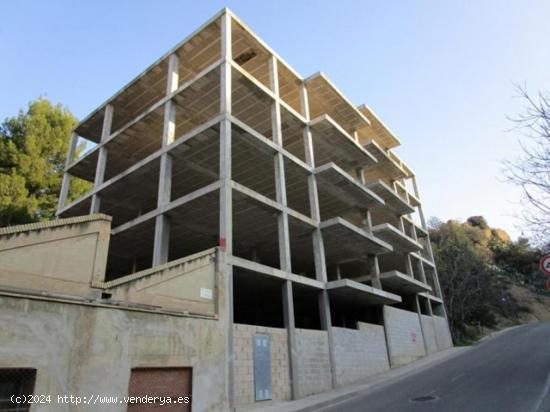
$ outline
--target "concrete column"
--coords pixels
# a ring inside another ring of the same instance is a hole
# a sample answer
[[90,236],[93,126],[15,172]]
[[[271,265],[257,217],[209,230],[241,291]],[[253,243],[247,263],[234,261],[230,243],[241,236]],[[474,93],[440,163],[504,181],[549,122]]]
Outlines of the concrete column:
[[[289,232],[288,214],[286,209],[287,205],[285,169],[284,164],[284,155],[278,151],[274,156],[275,181],[277,202],[284,207],[278,218],[279,249],[281,270],[291,273],[291,258]],[[281,122],[280,105],[278,100],[279,96],[279,84],[278,80],[277,59],[272,55],[269,61],[270,79],[271,88],[274,92],[276,98],[272,105],[271,111],[272,129],[273,140],[277,145],[282,147],[282,133]]]
[[173,93],[178,87],[179,83],[179,60],[177,55],[173,54],[169,56],[168,75],[168,79],[167,83],[166,94],[169,95]]
[[[316,177],[313,173],[308,176],[308,191],[312,218],[316,223],[317,227],[313,232],[313,239],[312,237],[316,274],[317,280],[327,283],[327,273],[324,244],[322,234],[320,227],[321,219]],[[322,329],[327,331],[329,344],[329,353],[332,375],[332,388],[336,387],[334,344],[330,307],[328,292],[325,289],[319,293],[318,298],[321,325]],[[304,130],[304,136],[305,158],[309,166],[315,167],[313,143],[310,127],[306,126]],[[300,89],[302,109],[302,112],[307,114],[306,119],[309,123],[309,110],[307,90],[305,84],[302,84]]]
[[70,187],[71,180],[72,176],[67,172],[67,170],[74,160],[74,156],[76,149],[78,141],[78,137],[74,131],[71,135],[68,148],[65,166],[65,170],[60,191],[59,199],[58,203],[57,214],[61,211],[62,208],[66,205]]
[[382,289],[382,285],[380,279],[380,271],[379,267],[378,256],[376,255],[369,255],[369,259],[371,263],[370,271],[373,276],[372,279],[372,286],[379,289]]
[[357,179],[361,184],[365,184],[365,180],[364,176],[363,169],[362,167],[358,167],[355,169],[356,177],[357,175]]
[[423,283],[427,283],[427,281],[425,272],[422,261],[419,259],[417,259],[417,267],[421,277],[421,279]]
[[336,276],[337,280],[340,280],[341,278],[341,269],[340,264],[336,264]]
[[232,140],[231,129],[231,123],[225,116],[231,113],[232,104],[231,67],[230,62],[232,58],[232,19],[227,9],[221,17],[221,55],[223,62],[220,68],[220,112],[224,117],[220,124],[220,158],[219,162],[220,196],[219,201],[220,205],[219,222],[219,246],[222,251],[220,255],[220,270],[224,277],[225,301],[224,313],[225,311],[226,356],[227,362],[226,373],[227,389],[229,408],[233,411],[235,404],[234,381],[234,354],[233,331],[234,315],[233,308],[234,304],[233,287],[233,267],[227,260],[228,256],[232,255],[233,240],[232,235],[232,191],[231,184],[232,180],[231,153]]
[[[167,262],[169,258],[170,236],[170,221],[167,215],[161,214],[156,217],[154,242],[153,251],[153,266],[161,265]],[[167,153],[161,154],[159,174],[157,205],[160,208],[170,202],[171,194],[172,162],[172,157]],[[175,107],[172,100],[168,100],[165,105],[164,120],[162,139],[162,146],[165,147],[172,143],[175,137]],[[173,53],[169,58],[166,92],[168,96],[177,89],[178,81],[178,57]]]
[[160,164],[159,182],[158,189],[157,206],[161,207],[171,201],[171,192],[172,170],[172,158],[168,153],[161,155]]
[[429,315],[432,316],[433,316],[433,311],[431,303],[431,301],[430,299],[426,299],[425,301],[426,303],[426,307],[428,310]]
[[423,343],[426,355],[428,355],[428,349],[423,325],[422,320],[422,315],[420,303],[418,294],[415,294],[415,307],[419,318],[420,328],[421,330]]
[[161,214],[156,217],[155,228],[154,241],[153,260],[152,265],[157,266],[165,263],[168,261],[169,243],[170,224],[169,219],[166,215]]
[[[110,135],[111,131],[113,116],[113,106],[109,104],[105,107],[104,119],[103,122],[101,140],[98,155],[98,159],[95,176],[94,185],[94,191],[103,183],[104,179],[107,157],[107,150],[104,145],[104,143]],[[100,213],[100,194],[95,193],[92,198],[90,213]]]
[[[284,162],[284,158],[281,152],[277,152],[274,157],[276,192],[277,202],[283,206],[283,210],[278,217],[278,236],[280,263],[280,269],[288,273],[292,273],[289,225],[287,208],[286,181]],[[291,387],[293,400],[299,398],[299,392],[297,374],[297,363],[295,320],[293,298],[293,290],[291,281],[287,280],[283,283],[282,291],[284,322],[287,331]],[[279,87],[277,59],[272,55],[269,61],[270,81],[270,86],[276,97],[271,109],[272,129],[273,140],[278,146],[282,147],[283,143],[279,97]]]
[[72,176],[67,172],[64,172],[63,177],[58,203],[57,211],[57,215],[59,215],[59,213],[65,206],[67,202],[70,185]]
[[69,143],[65,165],[65,169],[62,182],[59,198],[57,210],[57,215],[66,204],[69,191],[70,187],[71,177],[72,177],[67,171],[67,170],[74,160],[74,156],[78,142],[78,138],[77,134],[73,132],[71,135]]
[[296,339],[294,307],[293,298],[293,288],[291,280],[285,280],[282,286],[283,314],[285,327],[287,331],[288,341],[289,363],[292,397],[294,399],[298,399],[300,395],[298,383],[298,373],[297,371],[298,359]]
[[373,227],[372,223],[372,219],[370,210],[366,209],[364,209],[360,211],[360,212],[362,216],[362,222],[364,231],[365,229],[369,232],[372,233],[372,227]]
[[414,274],[411,257],[410,254],[406,254],[405,261],[407,275],[408,275],[413,278],[414,278]]
[[406,231],[403,217],[401,216],[398,218],[399,222],[399,227],[402,232],[402,233],[407,234]]
[[[438,298],[443,298],[438,273],[436,268],[434,266],[433,275],[433,279],[436,291],[433,291]],[[426,230],[428,230],[425,218],[422,207],[422,205],[418,206],[418,211],[421,222],[422,227]],[[426,244],[431,261],[435,263],[431,242],[429,235],[426,240]],[[414,193],[419,200],[420,198],[417,182],[415,176],[412,176],[412,181]],[[445,306],[445,304],[442,305],[445,319],[447,320],[447,326],[449,329],[449,335],[450,333],[450,328],[448,324],[448,318]],[[431,303],[428,299],[430,310],[433,316],[432,306],[431,308]]]

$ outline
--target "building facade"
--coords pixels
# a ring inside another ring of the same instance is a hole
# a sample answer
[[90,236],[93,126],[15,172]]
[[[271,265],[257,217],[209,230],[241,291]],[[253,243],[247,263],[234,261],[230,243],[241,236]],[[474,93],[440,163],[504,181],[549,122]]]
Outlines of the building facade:
[[[0,321],[16,319],[25,327],[17,334],[0,333],[5,371],[35,371],[34,391],[89,392],[118,395],[145,394],[153,380],[183,382],[177,395],[191,394],[194,410],[223,410],[259,402],[297,399],[347,384],[453,346],[414,172],[391,150],[401,143],[367,105],[355,106],[321,73],[303,79],[229,10],[225,8],[94,111],[75,127],[62,185],[57,221],[0,230]],[[68,200],[71,184],[78,178],[92,183],[93,188],[79,199]],[[56,375],[55,359],[67,368],[64,376]],[[62,345],[58,335],[48,337],[47,330],[63,330]],[[49,348],[51,357],[40,351],[40,346]],[[41,329],[30,326],[40,318]],[[84,141],[88,150],[78,153]],[[23,342],[43,342],[26,347]]]

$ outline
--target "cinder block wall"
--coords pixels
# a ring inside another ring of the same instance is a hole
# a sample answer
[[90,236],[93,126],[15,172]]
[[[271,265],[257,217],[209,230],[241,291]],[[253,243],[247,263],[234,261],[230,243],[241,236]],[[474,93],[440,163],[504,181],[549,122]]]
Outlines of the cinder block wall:
[[296,336],[297,358],[298,362],[297,369],[298,397],[302,397],[332,389],[332,384],[331,371],[328,340],[328,333],[325,331],[316,330],[296,329]]
[[434,320],[431,316],[425,315],[421,315],[421,319],[422,329],[425,341],[428,354],[431,354],[438,351],[438,344],[437,344],[435,328],[434,324]]
[[439,350],[447,349],[453,346],[453,344],[448,325],[446,319],[443,317],[438,316],[434,316],[433,318],[436,337]]
[[253,346],[253,336],[257,334],[266,335],[270,335],[271,353],[272,381],[272,396],[273,400],[289,400],[291,396],[288,352],[287,333],[285,329],[272,328],[241,324],[234,324],[234,355],[235,355],[234,366],[235,405],[247,405],[255,402],[254,391]]
[[383,326],[370,324],[360,322],[360,330],[356,330],[334,327],[333,331],[335,362],[336,379],[337,385],[345,385],[362,379],[372,375],[389,369],[389,362],[387,352]]
[[419,317],[417,313],[395,308],[385,305],[383,310],[385,327],[391,366],[393,367],[406,364],[426,355],[420,323]]

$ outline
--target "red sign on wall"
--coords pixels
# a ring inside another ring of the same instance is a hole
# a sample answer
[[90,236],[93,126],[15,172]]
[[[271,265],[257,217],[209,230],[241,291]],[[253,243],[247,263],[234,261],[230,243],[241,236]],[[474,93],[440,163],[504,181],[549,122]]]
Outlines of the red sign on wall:
[[547,255],[542,256],[539,263],[539,267],[542,272],[547,276],[549,277],[549,278],[546,283],[546,287],[547,291],[550,291],[550,254],[545,254]]
[[540,259],[539,266],[540,269],[545,275],[550,276],[550,254],[546,254]]

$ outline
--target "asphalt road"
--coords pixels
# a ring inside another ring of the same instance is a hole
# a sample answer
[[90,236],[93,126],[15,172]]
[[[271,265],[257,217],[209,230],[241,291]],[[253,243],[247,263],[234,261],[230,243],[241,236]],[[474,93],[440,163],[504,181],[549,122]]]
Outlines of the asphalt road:
[[360,411],[377,412],[425,411],[444,412],[508,412],[550,412],[550,322],[517,327],[483,342],[455,357],[366,391],[348,400],[321,410],[325,411],[342,411],[351,412]]

